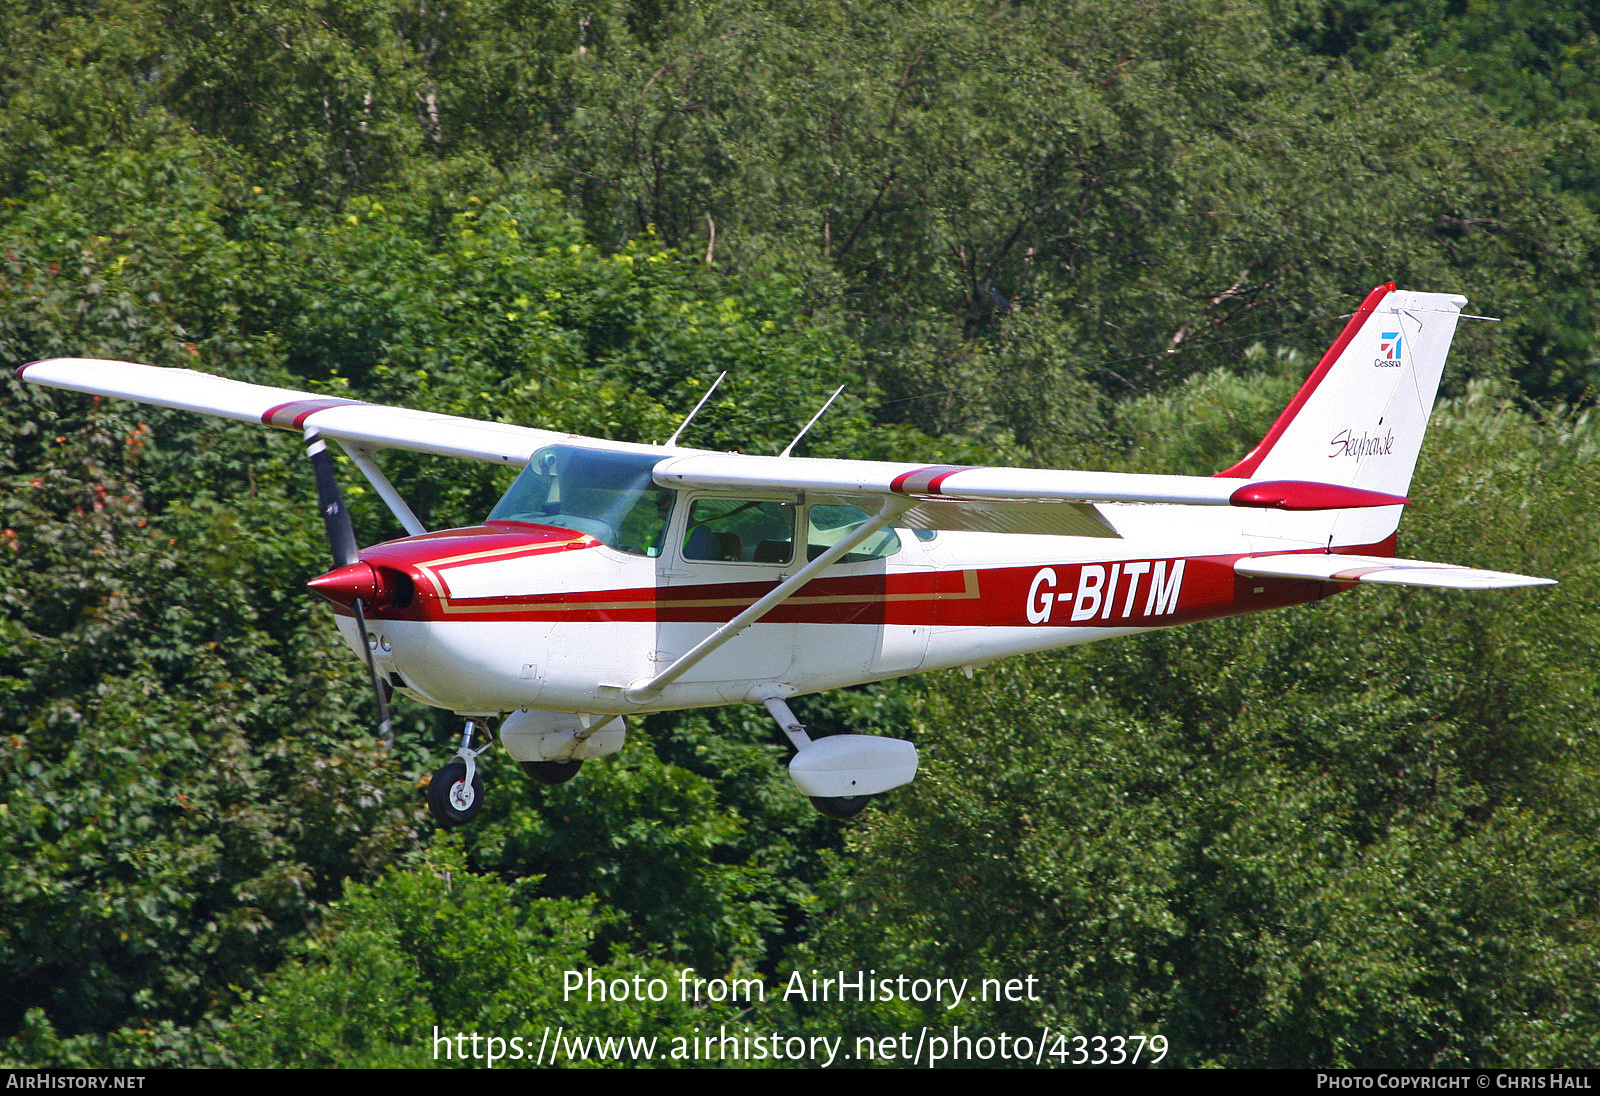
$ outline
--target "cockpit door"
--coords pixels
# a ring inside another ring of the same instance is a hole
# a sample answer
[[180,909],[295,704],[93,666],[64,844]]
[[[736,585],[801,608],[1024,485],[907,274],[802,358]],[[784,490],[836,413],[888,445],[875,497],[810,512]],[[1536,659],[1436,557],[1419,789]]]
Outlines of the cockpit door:
[[[796,547],[797,500],[793,497],[754,498],[696,494],[679,499],[669,531],[670,549],[662,555],[662,585],[655,661],[665,667],[789,576],[798,567]],[[784,621],[784,606],[779,606],[772,615],[756,623],[688,671],[681,682],[782,681],[794,660],[796,625]]]

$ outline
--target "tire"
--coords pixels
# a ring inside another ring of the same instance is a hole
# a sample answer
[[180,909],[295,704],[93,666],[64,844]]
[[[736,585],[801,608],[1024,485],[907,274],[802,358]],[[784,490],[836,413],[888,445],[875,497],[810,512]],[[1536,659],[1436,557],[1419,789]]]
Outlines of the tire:
[[811,797],[811,801],[817,811],[827,817],[839,820],[848,820],[857,816],[867,805],[873,797],[869,795],[842,797]]
[[470,786],[465,782],[466,766],[463,760],[456,758],[437,770],[428,785],[427,798],[430,811],[437,822],[443,827],[455,827],[471,821],[483,807],[484,789],[481,772],[475,772]]
[[521,765],[524,771],[538,783],[549,786],[560,785],[572,779],[578,772],[582,764],[582,760],[566,760],[564,761],[522,761]]

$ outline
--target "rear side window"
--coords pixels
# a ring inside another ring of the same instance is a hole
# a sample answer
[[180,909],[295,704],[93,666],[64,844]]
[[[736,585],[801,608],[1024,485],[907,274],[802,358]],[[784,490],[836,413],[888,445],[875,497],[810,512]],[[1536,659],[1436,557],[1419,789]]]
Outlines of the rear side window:
[[[811,506],[808,511],[807,558],[813,560],[871,518],[866,512],[856,507],[843,504],[820,504]],[[871,536],[839,560],[843,563],[853,563],[888,557],[900,552],[901,546],[898,536],[893,529],[886,527]]]

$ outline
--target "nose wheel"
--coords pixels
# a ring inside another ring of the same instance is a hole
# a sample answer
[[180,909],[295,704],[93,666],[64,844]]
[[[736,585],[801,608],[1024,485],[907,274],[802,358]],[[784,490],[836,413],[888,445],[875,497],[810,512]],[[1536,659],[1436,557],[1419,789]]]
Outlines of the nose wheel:
[[489,746],[474,751],[471,744],[475,729],[475,722],[467,719],[456,756],[434,773],[427,790],[428,807],[435,820],[443,827],[455,827],[472,821],[481,810],[484,802],[484,782],[476,764],[477,756]]
[[469,777],[466,763],[459,759],[454,759],[435,772],[428,787],[427,797],[430,810],[436,821],[443,826],[452,827],[470,822],[481,810],[484,800],[484,788],[481,774],[475,772]]

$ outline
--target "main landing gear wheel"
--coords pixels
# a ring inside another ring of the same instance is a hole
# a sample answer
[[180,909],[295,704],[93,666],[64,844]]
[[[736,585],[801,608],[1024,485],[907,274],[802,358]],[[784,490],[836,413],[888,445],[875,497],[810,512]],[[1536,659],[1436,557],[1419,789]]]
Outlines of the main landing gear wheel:
[[839,820],[848,820],[857,816],[868,804],[874,796],[868,795],[833,797],[811,796],[811,801],[817,811],[827,817]]
[[466,780],[467,765],[461,758],[455,758],[435,772],[427,790],[428,805],[436,821],[446,827],[459,826],[472,820],[481,810],[484,800],[484,789],[481,773],[475,773],[470,783]]
[[536,781],[542,784],[552,786],[562,784],[572,779],[578,772],[582,764],[582,760],[559,760],[555,761],[522,761],[521,765],[524,771]]

